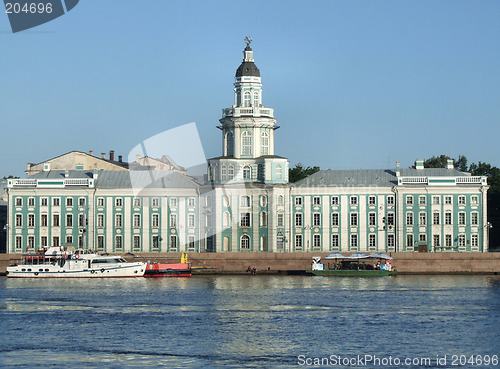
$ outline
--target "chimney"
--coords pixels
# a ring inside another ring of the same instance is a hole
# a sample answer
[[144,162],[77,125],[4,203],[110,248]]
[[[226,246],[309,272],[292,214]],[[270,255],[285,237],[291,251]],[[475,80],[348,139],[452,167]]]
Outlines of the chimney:
[[110,150],[109,156],[109,160],[114,161],[114,150]]
[[106,157],[105,153],[101,153],[101,159],[106,159]]
[[89,150],[89,155],[92,156],[93,156],[94,153],[93,150]]
[[94,168],[93,173],[93,179],[98,179],[98,169],[96,168]]
[[424,161],[422,160],[416,160],[416,169],[419,170],[423,170],[424,168]]
[[448,159],[447,162],[447,169],[454,169],[454,163],[453,159]]
[[67,178],[69,177],[69,170],[65,170],[64,177]]
[[396,176],[399,177],[400,175],[400,162],[398,161],[396,161]]
[[122,155],[119,155],[118,158],[118,160],[121,164],[122,160]]

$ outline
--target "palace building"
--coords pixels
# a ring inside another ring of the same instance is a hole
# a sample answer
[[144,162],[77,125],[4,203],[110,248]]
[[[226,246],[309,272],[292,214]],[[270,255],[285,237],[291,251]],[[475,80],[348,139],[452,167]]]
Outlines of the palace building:
[[75,152],[43,162],[29,165],[26,179],[8,179],[7,251],[20,254],[28,249],[62,244],[105,252],[293,252],[323,251],[356,252],[488,252],[487,189],[486,177],[475,177],[455,169],[452,161],[443,169],[423,168],[423,161],[416,161],[416,169],[401,169],[398,162],[395,169],[377,170],[323,170],[295,183],[288,183],[289,161],[275,154],[274,139],[278,128],[273,109],[265,106],[260,72],[255,63],[248,37],[242,64],[236,69],[233,106],[223,110],[220,126],[223,150],[221,156],[209,159],[206,180],[200,182],[190,177],[167,156],[160,158],[138,158],[134,164],[111,159]]

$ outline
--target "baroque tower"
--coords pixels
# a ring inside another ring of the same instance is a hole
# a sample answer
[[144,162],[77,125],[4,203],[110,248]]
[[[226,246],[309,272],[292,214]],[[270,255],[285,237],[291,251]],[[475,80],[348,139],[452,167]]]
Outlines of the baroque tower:
[[274,154],[274,133],[277,128],[273,109],[264,107],[260,72],[254,62],[253,51],[250,45],[252,38],[245,38],[246,46],[243,52],[243,61],[236,71],[234,87],[234,103],[232,107],[224,109],[220,121],[221,125],[217,127],[222,131],[222,156],[209,159],[208,176],[210,183],[217,184],[250,183],[275,184],[288,184],[288,159]]

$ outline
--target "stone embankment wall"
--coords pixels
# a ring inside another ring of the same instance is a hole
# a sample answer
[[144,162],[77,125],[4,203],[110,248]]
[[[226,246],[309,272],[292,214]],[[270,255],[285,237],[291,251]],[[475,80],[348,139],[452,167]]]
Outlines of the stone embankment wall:
[[[330,253],[318,253],[189,253],[188,257],[193,267],[200,267],[207,268],[199,272],[208,273],[227,274],[246,273],[246,269],[250,266],[257,269],[257,274],[265,273],[270,274],[289,271],[302,271],[311,269],[312,256],[320,256],[326,267],[328,263],[334,263],[334,260],[325,260],[324,257]],[[500,274],[500,253],[392,253],[394,259],[392,263],[397,270],[402,273],[415,274]],[[153,262],[180,262],[181,253],[163,254],[143,253],[137,255],[140,259]],[[20,256],[11,254],[0,254],[0,272],[3,276],[10,259]]]

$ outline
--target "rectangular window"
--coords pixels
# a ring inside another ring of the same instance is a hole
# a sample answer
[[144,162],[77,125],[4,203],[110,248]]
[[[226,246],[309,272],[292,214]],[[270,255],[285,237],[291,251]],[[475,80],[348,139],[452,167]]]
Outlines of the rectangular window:
[[406,225],[411,226],[413,225],[413,214],[412,212],[408,212],[406,215]]
[[352,249],[356,250],[358,246],[358,235],[356,234],[352,234],[350,238],[350,245],[351,249]]
[[391,212],[387,214],[387,225],[389,226],[393,226],[394,224],[394,213]]
[[28,245],[32,248],[33,248],[34,250],[35,246],[34,236],[28,236]]
[[335,234],[333,234],[331,238],[331,247],[334,248],[338,248],[339,246],[339,235]]
[[313,226],[319,226],[317,227],[321,226],[321,215],[318,213],[314,213],[313,216]]
[[295,238],[295,249],[297,250],[301,250],[302,248],[302,235],[296,235]]
[[478,239],[478,235],[476,234],[472,234],[471,239],[471,246],[474,247],[478,247],[479,245]]
[[177,227],[177,214],[170,214],[170,227],[174,227],[173,228]]
[[116,237],[115,235],[115,250],[122,250],[123,248],[122,237],[121,235],[117,235]]
[[43,227],[47,227],[48,225],[48,215],[46,214],[41,214],[41,226]]
[[339,213],[332,213],[331,216],[331,225],[336,227],[339,226]]
[[302,204],[302,197],[296,197],[295,200],[295,205],[297,206],[301,206]]
[[34,207],[35,205],[35,199],[33,197],[29,197],[31,198],[28,198],[28,207]]
[[85,227],[86,225],[86,217],[84,213],[80,213],[79,216],[79,227]]
[[313,198],[313,205],[317,206],[321,205],[321,197],[317,196],[316,196],[314,197]]
[[159,198],[152,198],[152,207],[157,208],[159,207]]
[[284,225],[284,214],[281,214],[281,213],[277,215],[277,226],[279,227],[283,227]]
[[115,198],[115,207],[122,207],[123,205],[123,199],[121,198]]
[[33,214],[28,214],[28,227],[34,227],[35,225],[35,215]]
[[171,197],[170,200],[170,207],[173,208],[177,208],[178,202],[176,197]]
[[86,201],[86,199],[84,198],[79,198],[79,207],[85,207]]
[[450,196],[445,196],[445,204],[448,205],[452,204],[452,197]]
[[176,250],[177,248],[177,236],[173,235],[171,235],[170,238],[170,249],[172,250]]
[[53,198],[52,201],[53,206],[56,207],[60,206],[60,198]]
[[189,199],[188,197],[188,207],[195,207],[195,199],[194,197],[190,197]]
[[471,215],[471,225],[473,225],[477,226],[478,224],[478,213],[476,212],[472,212]]
[[387,199],[387,204],[390,205],[394,205],[395,198],[393,197],[395,196],[388,196]]
[[440,247],[440,235],[433,235],[433,246],[436,247]]
[[59,236],[53,236],[52,245],[53,246],[57,246],[61,245],[59,243]]
[[466,244],[466,240],[465,235],[464,236],[463,234],[458,236],[458,246],[462,248],[465,248]]
[[369,245],[370,249],[376,249],[376,235],[374,234],[370,234],[369,237]]
[[152,250],[159,250],[159,236],[155,235],[153,235],[152,238]]
[[440,203],[440,197],[438,196],[434,196],[433,195],[432,200],[433,205],[439,205]]
[[59,214],[53,214],[53,222],[52,226],[57,227],[61,226],[60,225],[60,218]]
[[460,212],[458,215],[459,221],[459,225],[464,225],[466,224],[466,220],[464,219],[466,219],[465,212]]
[[375,226],[376,224],[376,213],[372,212],[370,213],[369,214],[369,226]]
[[140,207],[141,205],[141,198],[136,197],[136,198],[133,199],[133,206],[136,207]]
[[350,225],[353,226],[357,226],[358,224],[358,214],[356,213],[351,213],[350,216]]
[[302,226],[302,215],[301,213],[297,213],[296,215],[295,213],[295,226]]
[[44,197],[42,198],[41,199],[41,206],[48,206],[48,198]]
[[141,227],[141,215],[139,214],[134,214],[133,219],[133,226],[136,227]]
[[100,250],[104,250],[104,236],[100,235],[98,235],[97,238],[97,249]]
[[48,246],[48,237],[46,236],[41,236],[41,246],[44,247]]
[[450,247],[452,247],[452,236],[448,234],[446,235],[445,236],[445,246],[449,248]]
[[478,200],[478,196],[471,196],[471,205],[478,205],[479,201]]
[[115,227],[120,228],[123,226],[123,223],[122,218],[123,220],[122,214],[115,214]]
[[241,207],[250,207],[251,203],[250,198],[249,196],[242,196],[240,200]]
[[466,197],[464,196],[459,196],[458,199],[458,204],[461,205],[466,205]]
[[69,197],[67,198],[66,199],[66,207],[72,207],[73,205],[73,198]]
[[66,243],[67,245],[71,245],[73,242],[73,236],[69,235],[67,236],[66,237]]
[[369,205],[372,206],[376,205],[376,197],[374,196],[369,196],[368,201]]
[[350,205],[356,205],[358,204],[358,200],[357,196],[351,196],[350,199]]
[[439,225],[440,223],[440,213],[436,212],[434,213],[433,214],[433,225]]
[[66,227],[73,227],[73,215],[71,214],[66,214]]
[[188,251],[195,251],[195,236],[190,235],[189,237],[188,235]]
[[104,207],[104,198],[100,197],[97,200],[97,206],[100,207]]
[[21,227],[23,226],[22,215],[23,214],[16,214],[16,219],[15,217],[16,221],[16,227]]
[[422,212],[420,213],[419,214],[419,225],[424,226],[426,225],[426,213]]
[[152,214],[152,219],[151,221],[152,227],[157,228],[159,227],[159,214]]
[[339,204],[339,197],[337,196],[332,196],[331,201],[331,205],[336,206],[340,205]]
[[321,235],[317,234],[314,234],[313,239],[313,248],[319,250],[321,247]]
[[407,195],[406,198],[406,204],[409,205],[413,205],[413,196],[409,195]]
[[188,227],[195,227],[195,215],[193,214],[188,214]]
[[104,227],[104,214],[98,214],[97,217],[97,227],[102,228]]
[[426,234],[420,234],[419,237],[419,242],[426,242]]
[[242,213],[241,212],[240,219],[240,226],[243,227],[250,227],[250,213],[246,212]]
[[136,251],[140,251],[141,247],[141,237],[138,235],[134,235],[133,238],[133,250]]
[[15,248],[19,250],[22,250],[22,236],[16,236],[15,239]]
[[20,197],[16,197],[15,201],[15,205],[18,207],[21,207],[22,205],[22,198]]
[[426,205],[426,196],[419,196],[419,205]]
[[414,244],[414,238],[413,234],[407,234],[406,241],[406,246],[409,251],[413,250]]
[[445,212],[445,225],[451,225],[452,223],[452,214],[451,212],[447,212],[446,214]]
[[389,234],[387,237],[387,245],[388,249],[394,249],[395,245],[395,238],[394,234]]

